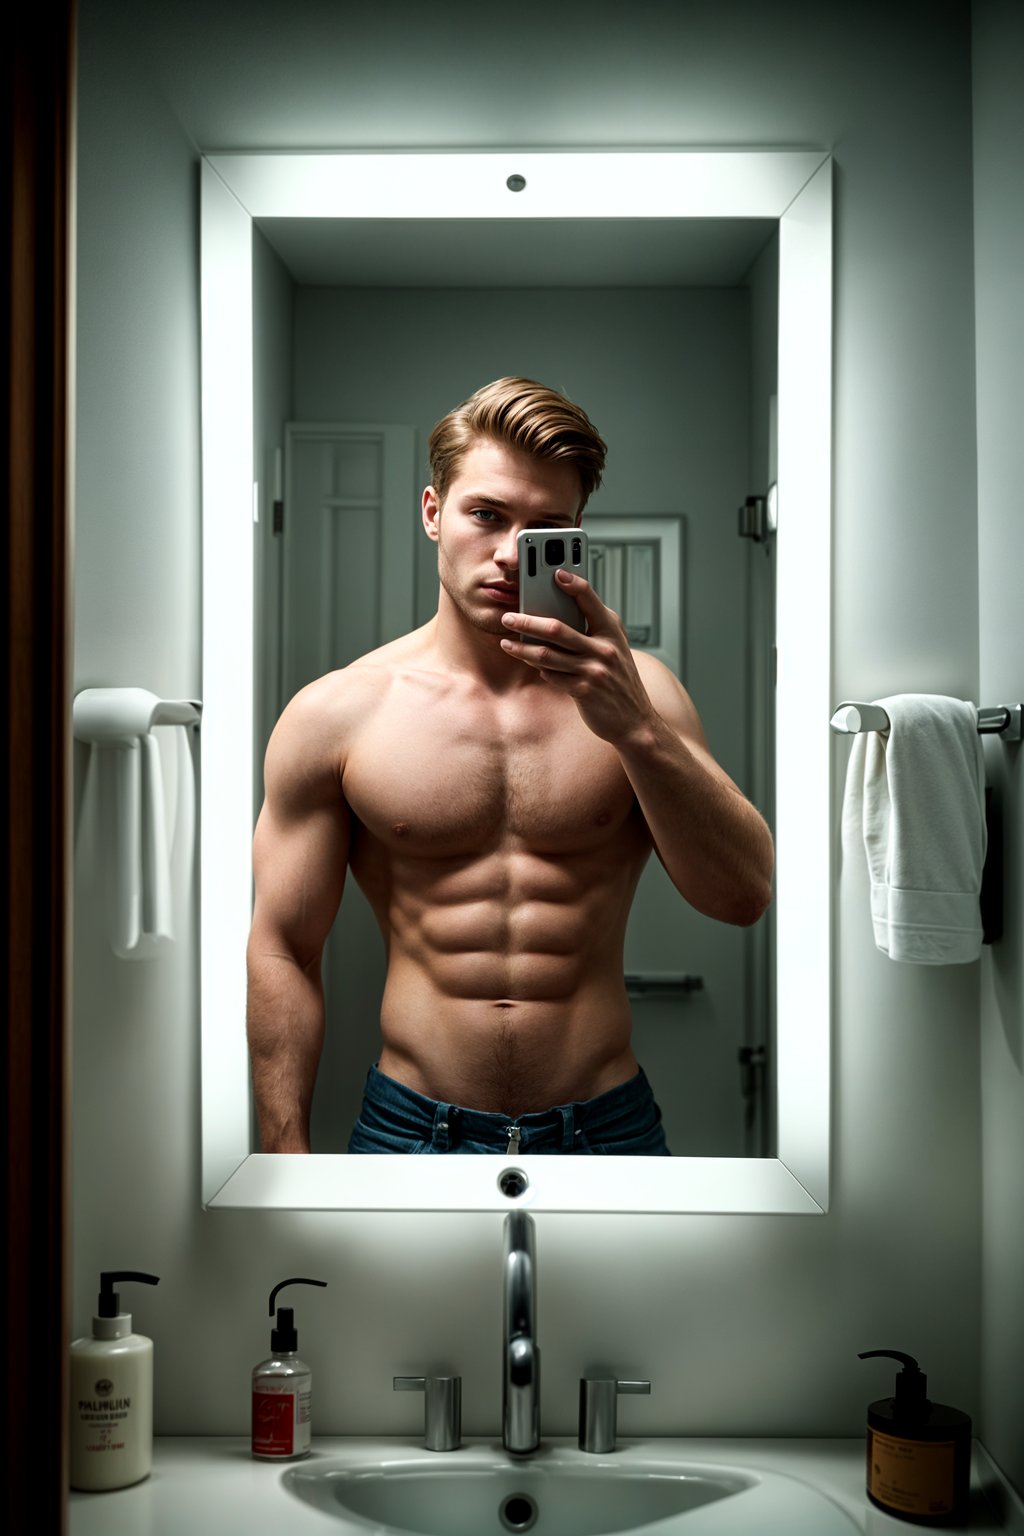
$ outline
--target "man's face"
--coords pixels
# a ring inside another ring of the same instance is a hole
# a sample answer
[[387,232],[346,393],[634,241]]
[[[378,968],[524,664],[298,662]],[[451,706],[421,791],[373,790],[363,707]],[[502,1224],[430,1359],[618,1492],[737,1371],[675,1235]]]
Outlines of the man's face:
[[489,439],[480,439],[465,455],[441,505],[432,486],[423,494],[423,521],[427,534],[437,543],[442,605],[449,603],[474,627],[499,637],[507,632],[501,622],[502,614],[519,608],[517,534],[526,528],[579,526],[581,493],[578,474],[572,466],[557,462],[540,460]]

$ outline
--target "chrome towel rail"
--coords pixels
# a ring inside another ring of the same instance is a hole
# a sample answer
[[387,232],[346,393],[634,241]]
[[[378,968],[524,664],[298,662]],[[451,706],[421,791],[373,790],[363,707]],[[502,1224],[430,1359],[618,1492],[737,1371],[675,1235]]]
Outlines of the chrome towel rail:
[[635,999],[645,997],[662,997],[684,996],[703,989],[704,984],[702,976],[683,973],[626,972],[624,978],[628,997]]
[[[884,732],[890,730],[890,721],[884,707],[868,702],[847,701],[840,703],[829,722],[832,731],[841,734],[854,734],[869,731]],[[1005,741],[1020,741],[1022,737],[1022,703],[979,708],[977,729],[980,734],[997,734]]]

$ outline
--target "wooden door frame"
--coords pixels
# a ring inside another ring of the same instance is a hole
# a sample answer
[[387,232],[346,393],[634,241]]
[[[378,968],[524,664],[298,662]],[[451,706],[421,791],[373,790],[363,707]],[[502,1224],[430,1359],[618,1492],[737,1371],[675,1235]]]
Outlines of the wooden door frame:
[[0,964],[6,980],[7,1160],[4,1196],[8,1261],[5,1301],[7,1356],[5,1508],[11,1529],[62,1532],[67,1530],[68,1148],[69,823],[71,472],[75,0],[37,0],[33,6],[14,8],[12,44],[1,67],[5,144],[0,163],[10,276],[2,320],[8,351],[3,422],[9,515],[3,548],[8,662],[1,671],[6,738],[2,774],[6,810],[3,855],[10,914]]

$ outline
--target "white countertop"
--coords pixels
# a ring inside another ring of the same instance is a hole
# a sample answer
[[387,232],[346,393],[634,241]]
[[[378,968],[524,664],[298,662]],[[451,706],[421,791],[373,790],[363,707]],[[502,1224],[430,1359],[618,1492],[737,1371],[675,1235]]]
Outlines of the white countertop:
[[[254,1461],[246,1437],[161,1437],[155,1441],[152,1475],[140,1484],[110,1493],[70,1493],[70,1536],[260,1536],[327,1536],[355,1528],[298,1500],[282,1483],[282,1471],[297,1464]],[[865,1536],[905,1536],[909,1525],[871,1506],[864,1492],[864,1441],[860,1439],[656,1439],[640,1441],[623,1438],[616,1456],[655,1454],[672,1461],[735,1465],[787,1474],[812,1485],[846,1512]],[[982,1446],[974,1442],[970,1532],[1024,1534],[1024,1506],[1006,1487]],[[425,1452],[416,1438],[314,1437],[311,1459],[374,1460],[397,1452],[405,1459],[419,1457],[436,1464],[440,1453]],[[575,1440],[546,1436],[545,1445],[575,1450]],[[465,1446],[495,1446],[494,1440],[466,1437]]]

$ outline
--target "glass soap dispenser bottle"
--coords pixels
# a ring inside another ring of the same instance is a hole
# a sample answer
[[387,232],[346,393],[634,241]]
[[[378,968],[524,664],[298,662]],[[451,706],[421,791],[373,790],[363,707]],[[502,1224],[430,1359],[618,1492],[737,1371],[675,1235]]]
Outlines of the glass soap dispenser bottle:
[[896,1350],[874,1350],[861,1353],[859,1359],[881,1356],[901,1361],[902,1368],[896,1377],[894,1395],[869,1404],[867,1416],[867,1496],[871,1502],[889,1514],[920,1525],[941,1526],[965,1523],[969,1507],[971,1447],[971,1418],[959,1409],[930,1401],[926,1395],[927,1379],[912,1356]]
[[[294,1460],[308,1455],[311,1447],[311,1368],[298,1358],[298,1337],[291,1306],[277,1309],[276,1325],[271,1332],[271,1356],[254,1367],[252,1373],[251,1453],[255,1459]],[[281,1282],[270,1292],[269,1315],[274,1317],[276,1296],[286,1285],[303,1284],[325,1287],[327,1282],[294,1276]]]

